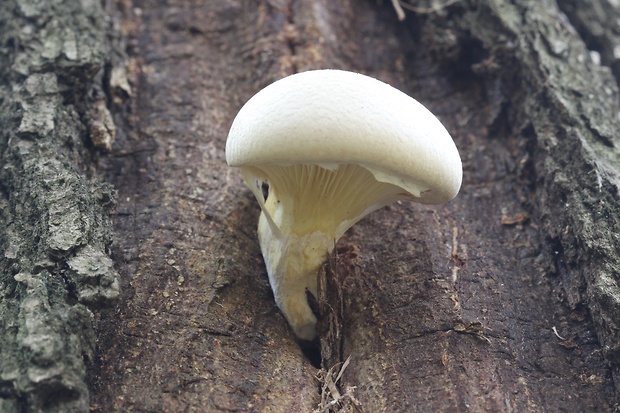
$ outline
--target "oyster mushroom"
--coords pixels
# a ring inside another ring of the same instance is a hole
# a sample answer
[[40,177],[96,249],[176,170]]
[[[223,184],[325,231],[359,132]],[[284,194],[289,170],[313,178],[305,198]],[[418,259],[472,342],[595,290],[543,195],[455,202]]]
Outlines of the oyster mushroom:
[[[398,200],[408,200],[430,204],[444,203],[454,198],[460,189],[462,178],[461,159],[452,138],[438,119],[420,103],[402,92],[376,79],[356,73],[337,70],[318,70],[295,74],[275,82],[257,93],[242,107],[232,124],[226,144],[226,158],[229,165],[239,168],[261,207],[258,229],[259,240],[275,300],[294,332],[300,339],[311,340],[316,336],[316,318],[307,301],[306,290],[317,296],[317,271],[345,231],[369,213]],[[268,184],[268,197],[263,196],[262,183]]]

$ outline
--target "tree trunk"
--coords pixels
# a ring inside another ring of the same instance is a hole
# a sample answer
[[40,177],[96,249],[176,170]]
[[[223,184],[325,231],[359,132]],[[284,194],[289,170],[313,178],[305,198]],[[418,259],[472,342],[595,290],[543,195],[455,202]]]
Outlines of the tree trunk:
[[[611,0],[594,0],[585,8],[577,0],[421,0],[408,2],[300,0],[233,1],[145,0],[5,0],[0,7],[0,249],[0,412],[128,411],[387,412],[410,411],[615,411],[620,393],[620,156],[618,89],[620,35],[615,30],[620,10]],[[289,74],[317,68],[336,68],[364,73],[391,84],[419,100],[441,119],[455,140],[463,160],[464,180],[460,195],[446,206],[430,206],[401,202],[371,214],[347,232],[320,273],[318,305],[320,340],[310,345],[297,343],[274,302],[255,235],[259,208],[237,169],[226,166],[224,149],[228,128],[241,105],[262,87]]]

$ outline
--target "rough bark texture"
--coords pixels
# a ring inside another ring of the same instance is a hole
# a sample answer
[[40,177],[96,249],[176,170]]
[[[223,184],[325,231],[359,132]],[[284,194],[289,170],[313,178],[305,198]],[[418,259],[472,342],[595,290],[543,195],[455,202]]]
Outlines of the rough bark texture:
[[[618,136],[619,10],[611,0],[595,0],[585,9],[579,1],[513,0],[409,1],[416,9],[399,22],[392,1],[257,1],[123,0],[100,2],[83,0],[12,0],[2,3],[0,19],[0,64],[0,226],[0,412],[90,411],[311,411],[335,401],[330,411],[597,411],[616,411],[620,382],[620,141]],[[288,74],[315,68],[339,68],[365,73],[383,80],[412,95],[439,116],[453,136],[464,161],[464,185],[458,197],[446,206],[432,207],[403,202],[373,213],[347,233],[321,273],[319,301],[321,342],[300,348],[273,302],[256,237],[258,206],[237,171],[225,165],[224,147],[228,128],[240,106],[262,87]],[[110,229],[108,214],[114,194],[103,181],[113,185],[118,195]],[[114,308],[100,310],[119,292],[116,269],[120,275],[120,299]]]
[[0,71],[0,251],[0,412],[67,412],[88,410],[90,401],[85,378],[85,362],[92,362],[96,338],[91,309],[107,303],[119,295],[119,279],[107,250],[112,235],[109,208],[115,200],[112,187],[92,178],[90,151],[94,143],[87,137],[105,136],[104,119],[110,115],[105,106],[97,103],[103,97],[100,88],[106,54],[106,26],[99,2],[6,0],[0,7],[0,51],[2,58]]

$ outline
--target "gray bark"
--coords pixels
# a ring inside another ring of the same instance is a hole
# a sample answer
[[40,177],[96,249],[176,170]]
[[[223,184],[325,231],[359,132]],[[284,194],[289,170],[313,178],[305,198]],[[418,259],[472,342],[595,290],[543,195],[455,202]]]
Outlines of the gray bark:
[[93,309],[117,297],[119,293],[119,279],[107,250],[112,234],[108,211],[114,200],[114,189],[92,176],[91,163],[92,141],[87,137],[96,135],[96,129],[108,110],[92,103],[97,99],[102,99],[101,82],[107,50],[104,16],[99,2],[10,0],[2,2],[0,9],[0,52],[2,59],[0,78],[0,217],[0,404],[1,412],[56,412],[87,411],[90,403],[89,392],[85,382],[86,364],[92,361],[96,340]]

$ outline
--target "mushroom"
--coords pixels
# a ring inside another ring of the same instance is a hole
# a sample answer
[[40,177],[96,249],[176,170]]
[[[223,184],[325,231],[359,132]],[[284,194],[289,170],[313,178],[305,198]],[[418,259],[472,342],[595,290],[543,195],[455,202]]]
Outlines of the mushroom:
[[[462,165],[457,149],[450,135],[438,119],[420,103],[402,92],[376,79],[360,74],[337,70],[317,70],[295,74],[275,82],[257,93],[240,110],[232,124],[226,144],[226,157],[228,165],[239,167],[247,185],[256,197],[262,210],[258,225],[258,237],[275,300],[297,337],[304,340],[314,340],[317,320],[308,303],[306,291],[317,297],[317,276],[319,268],[333,250],[336,242],[351,226],[371,212],[399,200],[409,199],[420,203],[437,204],[449,201],[458,193],[462,179]],[[268,184],[268,196],[263,194],[263,184]]]

